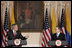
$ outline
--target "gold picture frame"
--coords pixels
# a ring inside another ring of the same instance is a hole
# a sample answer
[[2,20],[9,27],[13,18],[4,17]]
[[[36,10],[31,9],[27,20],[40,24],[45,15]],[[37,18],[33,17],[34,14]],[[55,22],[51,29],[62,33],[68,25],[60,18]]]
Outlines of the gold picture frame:
[[42,1],[15,1],[14,4],[15,18],[15,20],[19,27],[19,30],[23,32],[41,32],[43,29],[43,24],[44,18],[43,20],[44,16],[44,2]]

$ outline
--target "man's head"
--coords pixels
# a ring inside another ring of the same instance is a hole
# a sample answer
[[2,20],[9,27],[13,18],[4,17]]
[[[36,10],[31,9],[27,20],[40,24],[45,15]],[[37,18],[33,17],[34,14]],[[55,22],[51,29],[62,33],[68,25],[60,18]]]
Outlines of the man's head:
[[13,24],[12,26],[12,30],[18,31],[18,25],[17,24]]
[[29,8],[30,7],[30,3],[28,1],[26,4],[26,8]]
[[58,26],[56,26],[56,33],[62,32],[60,30],[60,27]]

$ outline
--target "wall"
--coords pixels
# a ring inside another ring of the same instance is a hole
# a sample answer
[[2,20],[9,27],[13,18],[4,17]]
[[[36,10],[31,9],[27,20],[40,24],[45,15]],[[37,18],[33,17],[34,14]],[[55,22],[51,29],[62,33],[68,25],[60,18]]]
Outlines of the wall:
[[[61,11],[63,7],[66,12],[66,8],[69,7],[70,9],[70,18],[71,16],[71,1],[44,1],[44,18],[45,16],[45,12],[47,7],[48,9],[49,22],[52,20],[50,19],[52,15],[52,9],[54,5],[55,7],[56,11],[55,9],[56,13],[56,21],[58,22],[59,21],[60,23]],[[33,46],[37,47],[35,46],[41,46],[40,42],[41,43],[42,32],[22,32],[23,37],[24,36],[27,34],[31,35],[30,36],[27,40],[27,43],[29,44],[23,46],[27,47],[31,47],[30,46],[32,47]],[[8,6],[7,5],[8,8],[10,12],[10,8],[14,7],[13,6],[13,1],[1,1],[1,16],[2,26],[4,24],[5,10],[7,4]],[[7,3],[6,4],[6,2],[7,2]],[[51,23],[50,22],[50,24],[51,24]],[[58,24],[58,23],[57,22],[57,24]],[[51,28],[51,25],[50,26]]]

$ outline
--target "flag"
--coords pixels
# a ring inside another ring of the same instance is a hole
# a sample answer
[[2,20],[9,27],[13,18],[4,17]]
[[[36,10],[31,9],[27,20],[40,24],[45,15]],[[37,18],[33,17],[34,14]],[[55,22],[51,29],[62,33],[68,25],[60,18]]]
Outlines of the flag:
[[2,47],[3,47],[7,46],[7,42],[5,42],[6,37],[8,30],[8,18],[7,9],[6,7],[5,16],[4,25],[3,30],[2,41]]
[[52,20],[52,29],[53,35],[55,33],[56,23],[56,17],[55,12],[55,8],[53,8]]
[[12,24],[15,24],[14,13],[14,9],[13,8],[9,8],[11,9],[10,12],[10,20],[11,24],[10,26],[11,28]]
[[[64,10],[62,8],[61,20],[61,32],[65,34],[65,38],[66,38],[66,34],[64,22]],[[68,48],[68,45],[67,46]]]
[[62,8],[61,20],[61,29],[62,33],[66,34],[65,33],[65,29],[64,24],[64,13]]
[[47,7],[46,9],[46,13],[44,25],[43,30],[42,42],[41,43],[42,47],[49,47],[48,43],[51,39],[50,29],[49,25],[48,16]]
[[69,8],[67,8],[66,19],[66,28],[70,35],[71,35],[71,22],[69,14]]
[[67,8],[66,15],[66,38],[69,45],[71,48],[71,22],[69,14],[69,8]]
[[2,34],[3,30],[2,25],[2,19],[1,21],[1,39],[0,46],[2,43]]

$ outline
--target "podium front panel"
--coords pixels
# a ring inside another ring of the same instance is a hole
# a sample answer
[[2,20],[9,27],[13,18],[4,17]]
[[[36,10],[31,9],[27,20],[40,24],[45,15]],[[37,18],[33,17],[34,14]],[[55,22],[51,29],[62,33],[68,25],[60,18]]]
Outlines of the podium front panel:
[[[55,41],[51,41],[47,43],[47,44],[51,46],[55,46]],[[67,46],[67,41],[60,41],[62,42],[62,46]]]
[[[11,45],[15,45],[14,42],[14,40],[8,40],[8,46]],[[21,40],[20,45],[27,45],[27,41],[25,40]]]

